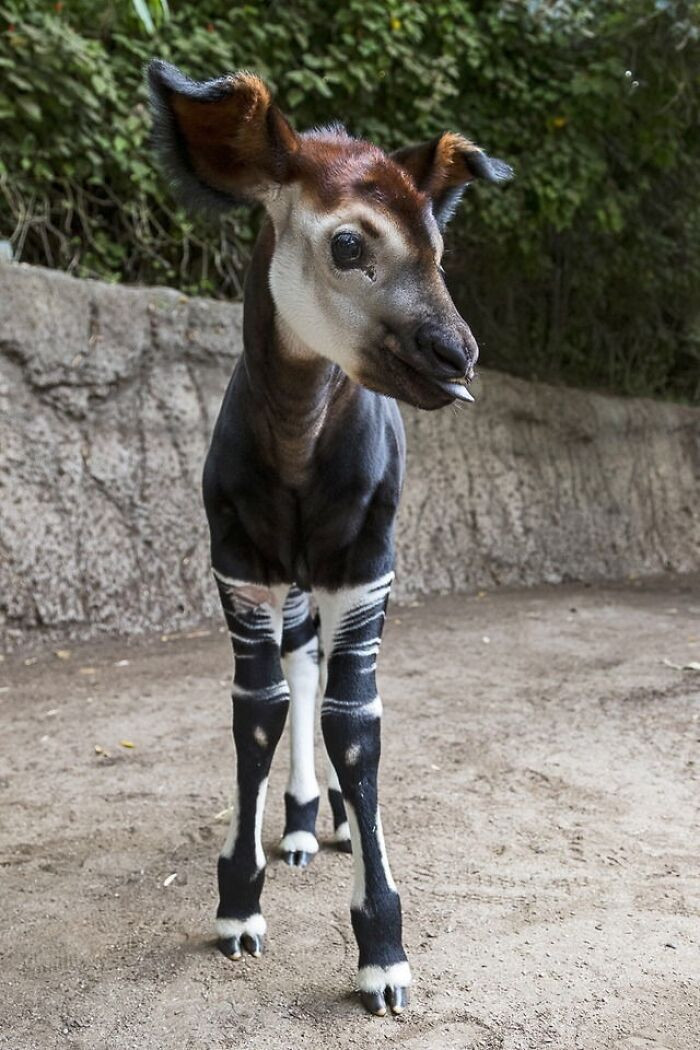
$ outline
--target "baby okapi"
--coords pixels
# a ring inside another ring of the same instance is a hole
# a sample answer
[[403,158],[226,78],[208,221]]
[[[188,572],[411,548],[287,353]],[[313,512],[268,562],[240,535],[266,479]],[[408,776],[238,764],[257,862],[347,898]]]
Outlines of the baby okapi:
[[[443,247],[441,232],[469,182],[478,177],[495,183],[511,178],[511,169],[454,133],[387,155],[374,145],[353,138],[338,124],[299,135],[272,101],[265,83],[247,71],[197,83],[162,61],[152,61],[148,69],[157,148],[165,170],[185,204],[222,209],[242,203],[262,203],[268,215],[253,254],[244,297],[244,351],[226,391],[204,470],[204,498],[211,534],[211,558],[234,651],[233,731],[237,761],[237,797],[230,831],[219,859],[217,929],[220,949],[231,958],[260,955],[266,927],[260,906],[266,863],[261,836],[268,772],[291,703],[291,767],[281,848],[288,864],[303,868],[318,850],[315,827],[319,798],[313,755],[315,706],[320,674],[322,731],[329,760],[329,795],[338,847],[354,853],[351,919],[359,950],[359,987],[365,1007],[374,1014],[399,1013],[406,1006],[410,972],[402,942],[400,899],[387,861],[377,796],[381,706],[375,683],[376,662],[394,568],[394,526],[404,473],[405,434],[395,398],[428,410],[472,399],[467,389],[479,348],[446,289],[440,264]],[[316,622],[310,610],[311,593],[319,610]]]

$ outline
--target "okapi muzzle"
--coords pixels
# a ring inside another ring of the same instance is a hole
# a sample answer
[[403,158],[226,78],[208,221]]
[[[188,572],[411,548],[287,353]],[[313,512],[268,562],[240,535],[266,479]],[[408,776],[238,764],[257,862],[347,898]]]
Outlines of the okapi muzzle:
[[257,76],[243,72],[195,83],[169,64],[155,60],[148,68],[155,146],[176,193],[189,207],[220,211],[244,203],[262,205],[267,215],[253,253],[244,293],[244,349],[225,394],[205,464],[203,492],[211,539],[211,562],[234,654],[232,699],[237,781],[230,830],[218,861],[217,945],[229,959],[261,955],[267,925],[260,906],[267,864],[263,843],[263,820],[269,770],[289,715],[290,765],[280,852],[291,868],[305,868],[320,849],[315,825],[321,796],[313,762],[317,699],[321,696],[321,726],[328,762],[328,795],[333,821],[331,846],[354,855],[350,915],[358,952],[357,984],[364,1006],[376,1016],[406,1008],[411,974],[403,944],[401,902],[387,856],[378,799],[378,771],[382,707],[375,672],[395,565],[394,532],[405,467],[405,434],[396,398],[429,410],[471,397],[467,389],[478,355],[477,342],[449,296],[441,270],[444,228],[470,181],[507,181],[512,170],[451,131],[390,154],[334,125],[302,134],[294,130]]
[[[478,346],[468,326],[449,299],[448,308],[437,309],[426,319],[410,325],[399,325],[388,333],[383,344],[384,354],[377,359],[377,368],[386,370],[390,377],[386,392],[418,407],[429,409],[441,408],[455,400],[473,401],[467,385],[474,376],[474,368],[479,356]],[[363,381],[372,389],[373,382],[366,374]]]

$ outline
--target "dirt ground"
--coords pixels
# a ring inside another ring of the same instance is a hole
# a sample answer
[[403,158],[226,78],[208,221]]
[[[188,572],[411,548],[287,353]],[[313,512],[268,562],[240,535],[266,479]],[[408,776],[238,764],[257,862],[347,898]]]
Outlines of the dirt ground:
[[[307,872],[289,869],[276,857],[288,754],[282,746],[271,779],[264,835],[269,862],[264,904],[270,932],[263,959],[229,963],[212,948],[216,856],[226,828],[215,816],[230,802],[230,648],[217,623],[192,637],[151,638],[8,656],[0,665],[0,854],[3,920],[0,936],[0,1046],[14,1050],[64,1048],[171,1050],[405,1047],[414,1050],[662,1050],[698,1050],[700,1036],[700,673],[679,666],[700,659],[700,580],[684,578],[615,587],[562,587],[439,599],[391,610],[379,666],[384,703],[383,820],[392,867],[403,896],[406,946],[416,976],[410,1011],[398,1019],[373,1019],[363,1013],[352,990],[355,956],[348,911],[352,859],[324,847]],[[329,839],[330,813],[322,804],[320,836]]]

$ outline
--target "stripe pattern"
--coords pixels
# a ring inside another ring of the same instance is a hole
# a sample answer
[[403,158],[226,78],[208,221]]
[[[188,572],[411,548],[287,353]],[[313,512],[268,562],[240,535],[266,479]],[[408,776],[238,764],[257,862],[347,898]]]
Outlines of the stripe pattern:
[[266,860],[262,843],[262,828],[268,777],[273,755],[283,730],[289,704],[289,690],[283,674],[280,658],[280,643],[282,632],[282,605],[287,588],[271,588],[230,578],[214,570],[234,652],[234,676],[232,692],[234,741],[236,756],[236,792],[230,829],[218,862],[219,905],[217,912],[217,927],[222,951],[237,958],[242,943],[253,955],[260,953],[264,922],[260,908],[260,898],[264,884]]
[[394,574],[390,572],[373,583],[323,594],[322,629],[324,645],[328,653],[328,677],[322,709],[322,719],[333,713],[352,714],[356,717],[376,718],[381,716],[381,702],[376,690],[375,672],[390,590]]
[[318,592],[323,647],[328,657],[328,676],[322,707],[322,728],[327,750],[336,772],[349,827],[354,867],[351,919],[359,951],[359,987],[363,994],[371,997],[366,1004],[373,1012],[381,1012],[388,1002],[398,1009],[404,1003],[410,972],[402,944],[401,901],[389,867],[378,804],[377,778],[380,749],[381,701],[376,688],[375,670],[393,572],[367,584],[334,592]]

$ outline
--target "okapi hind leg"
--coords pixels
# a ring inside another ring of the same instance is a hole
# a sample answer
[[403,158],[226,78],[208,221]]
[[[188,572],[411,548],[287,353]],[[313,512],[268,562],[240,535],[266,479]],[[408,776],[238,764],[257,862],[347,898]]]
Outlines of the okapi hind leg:
[[316,824],[319,802],[319,788],[315,773],[314,754],[315,717],[319,678],[319,644],[316,625],[309,612],[309,595],[293,585],[285,602],[283,611],[282,664],[290,692],[290,772],[284,799],[286,818],[280,849],[287,865],[305,869],[318,851]]
[[328,676],[322,708],[322,729],[328,753],[338,775],[350,829],[354,867],[351,920],[359,951],[358,985],[364,1007],[375,1015],[384,1016],[388,1007],[397,1015],[406,1007],[411,974],[402,942],[402,923],[400,899],[388,864],[378,803],[377,780],[380,746],[381,702],[376,690],[375,669],[393,572],[373,582],[336,591],[318,593],[323,646],[328,659]]
[[283,602],[288,587],[267,587],[237,581],[223,576],[214,570],[234,651],[233,712],[233,733],[236,756],[236,792],[230,829],[218,862],[219,904],[215,921],[219,948],[228,958],[239,959],[244,950],[257,958],[261,953],[267,926],[259,905],[264,882],[266,861],[262,843],[262,824],[269,772],[274,752],[283,730],[289,703],[289,691],[282,672],[280,653]]

